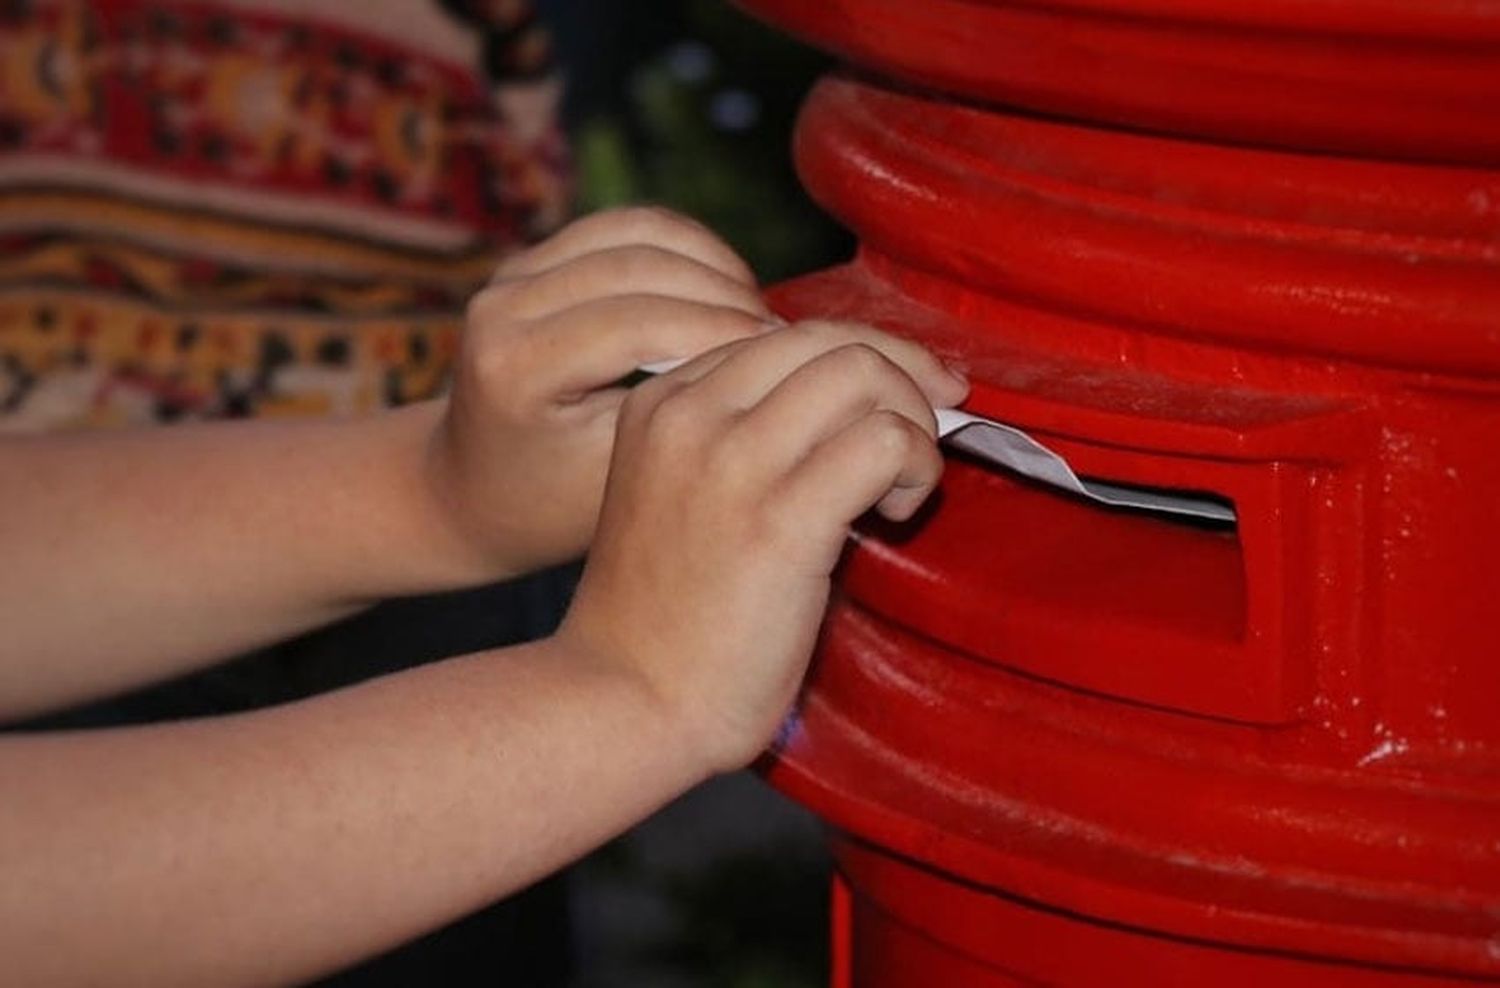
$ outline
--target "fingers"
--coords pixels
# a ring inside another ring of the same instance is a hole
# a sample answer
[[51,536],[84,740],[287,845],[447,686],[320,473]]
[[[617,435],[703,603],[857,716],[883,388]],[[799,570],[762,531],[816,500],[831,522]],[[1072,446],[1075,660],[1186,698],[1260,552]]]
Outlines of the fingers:
[[525,324],[517,334],[507,330],[505,344],[529,389],[538,389],[564,402],[617,382],[643,364],[690,356],[761,333],[768,325],[763,319],[740,309],[657,295],[640,294],[596,299]]
[[531,277],[589,254],[635,245],[654,247],[677,254],[715,270],[729,278],[753,289],[756,283],[750,268],[729,246],[701,224],[668,210],[652,207],[634,207],[596,213],[572,223],[546,241],[501,263],[495,275],[495,281]]
[[[912,355],[913,343],[892,347],[887,336],[855,327],[842,327],[837,333],[810,332],[820,345],[856,337],[870,342],[843,343],[818,352],[783,373],[782,363],[795,360],[809,347],[793,330],[781,329],[713,351],[636,390],[626,432],[649,417],[663,434],[670,432],[692,449],[703,443],[714,450],[707,470],[716,477],[734,476],[734,488],[761,491],[765,507],[817,541],[820,534],[834,540],[820,548],[835,550],[847,525],[873,505],[894,521],[909,518],[935,487],[942,470],[931,397],[884,350],[897,353],[907,364],[947,378],[933,357]],[[951,379],[930,384],[941,398],[962,397],[963,385]]]
[[844,345],[814,357],[783,379],[736,427],[730,442],[748,443],[761,450],[772,469],[789,470],[807,455],[807,448],[831,439],[855,421],[877,411],[896,413],[908,420],[930,441],[936,441],[936,424],[931,405],[910,377],[885,355],[864,343]]
[[471,299],[458,377],[479,395],[488,394],[512,408],[583,404],[594,398],[614,406],[623,398],[617,389],[606,389],[645,362],[685,358],[759,332],[771,314],[759,295],[748,267],[717,237],[693,221],[659,209],[630,209],[595,215],[579,221],[536,248],[505,261],[490,285]]
[[944,463],[933,438],[904,414],[882,409],[857,418],[815,449],[787,478],[782,486],[785,509],[795,518],[834,519],[847,525],[873,506],[895,522],[910,518],[937,485]]
[[673,376],[700,381],[706,398],[728,407],[747,409],[760,402],[778,383],[798,368],[821,355],[845,346],[858,345],[875,351],[902,370],[914,382],[932,406],[952,407],[967,394],[967,384],[944,366],[934,355],[919,344],[854,323],[812,321],[794,324],[766,335],[752,344],[741,343],[706,354],[675,371]]
[[752,284],[748,284],[712,266],[660,247],[638,244],[604,249],[583,255],[563,265],[544,270],[534,276],[503,281],[481,291],[471,304],[471,317],[482,319],[491,306],[511,318],[534,319],[598,298],[628,294],[645,294],[677,297],[704,304],[740,309],[755,316],[766,317],[771,313]]

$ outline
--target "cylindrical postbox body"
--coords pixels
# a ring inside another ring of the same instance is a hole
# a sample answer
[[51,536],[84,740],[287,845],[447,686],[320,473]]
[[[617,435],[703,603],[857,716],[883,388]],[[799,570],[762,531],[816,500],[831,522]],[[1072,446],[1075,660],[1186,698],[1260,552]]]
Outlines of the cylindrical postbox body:
[[839,871],[835,981],[841,986],[1453,984],[1500,977],[1500,529],[1500,6],[1463,0],[925,0],[744,0],[745,7],[860,66],[819,84],[800,121],[795,155],[808,190],[860,236],[856,260],[777,288],[784,313],[849,316],[924,340],[970,372],[973,411],[1029,429],[1090,478],[1213,495],[1235,506],[1236,525],[1208,526],[1095,507],[963,458],[951,458],[937,504],[914,526],[861,528],[794,728],[768,768],[771,780],[832,823]]

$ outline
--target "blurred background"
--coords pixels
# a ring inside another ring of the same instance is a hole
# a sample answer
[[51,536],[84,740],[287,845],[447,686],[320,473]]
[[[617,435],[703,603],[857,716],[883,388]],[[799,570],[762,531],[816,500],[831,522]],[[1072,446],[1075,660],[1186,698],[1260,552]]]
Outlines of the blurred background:
[[848,256],[853,242],[809,201],[796,181],[788,149],[796,111],[811,82],[829,65],[825,57],[761,25],[724,0],[641,0],[628,4],[596,0],[543,0],[541,7],[554,26],[558,58],[568,80],[564,112],[577,167],[577,201],[580,212],[637,201],[656,202],[694,215],[724,235],[769,283]]

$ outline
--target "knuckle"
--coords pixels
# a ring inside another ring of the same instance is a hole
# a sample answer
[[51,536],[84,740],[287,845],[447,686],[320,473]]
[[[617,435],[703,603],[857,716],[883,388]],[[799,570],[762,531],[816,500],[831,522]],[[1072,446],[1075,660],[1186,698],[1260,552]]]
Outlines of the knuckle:
[[513,410],[524,402],[526,376],[515,347],[493,339],[486,339],[483,334],[466,333],[461,344],[455,384],[459,393],[471,395],[491,407],[503,410]]
[[519,370],[520,358],[519,348],[512,340],[501,338],[493,334],[469,333],[465,336],[463,347],[464,361],[481,381],[492,382],[510,377]]
[[610,210],[604,215],[602,222],[614,227],[617,235],[627,241],[644,245],[667,246],[693,240],[700,240],[707,235],[706,229],[692,219],[664,207],[653,205],[633,205]]
[[627,284],[651,278],[669,267],[669,254],[655,245],[633,244],[609,251],[606,257],[607,275]]
[[491,397],[512,396],[525,390],[528,378],[527,366],[531,361],[531,334],[526,323],[511,316],[492,316],[469,319],[460,337],[456,365],[456,383]]
[[465,306],[465,323],[469,328],[483,327],[510,318],[510,309],[516,299],[517,285],[513,282],[495,282],[472,294]]
[[800,349],[814,350],[820,340],[825,334],[827,324],[817,320],[803,320],[792,323],[777,331],[777,338],[784,341],[789,345],[795,346]]
[[917,443],[915,426],[899,413],[882,409],[871,414],[867,420],[866,430],[867,440],[873,454],[877,455],[885,462],[905,459],[915,452]]
[[810,344],[828,350],[841,349],[850,345],[863,342],[862,336],[851,324],[827,319],[813,319],[797,322],[791,327],[807,338]]
[[872,385],[887,379],[892,369],[890,361],[873,346],[860,342],[841,345],[833,354],[840,363],[841,372],[856,376],[861,384]]
[[905,364],[913,370],[928,375],[944,373],[942,364],[938,357],[927,348],[917,343],[906,340],[898,340],[899,352]]

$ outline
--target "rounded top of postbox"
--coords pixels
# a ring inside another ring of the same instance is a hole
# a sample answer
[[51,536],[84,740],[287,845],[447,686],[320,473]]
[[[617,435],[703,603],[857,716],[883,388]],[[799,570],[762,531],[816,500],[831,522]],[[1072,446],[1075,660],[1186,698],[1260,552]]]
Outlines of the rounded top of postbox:
[[1265,0],[1255,3],[1221,0],[944,0],[920,3],[903,0],[739,0],[742,6],[790,32],[861,66],[943,92],[1067,118],[1237,143],[1466,164],[1500,164],[1500,18],[1490,6],[1459,0]]

